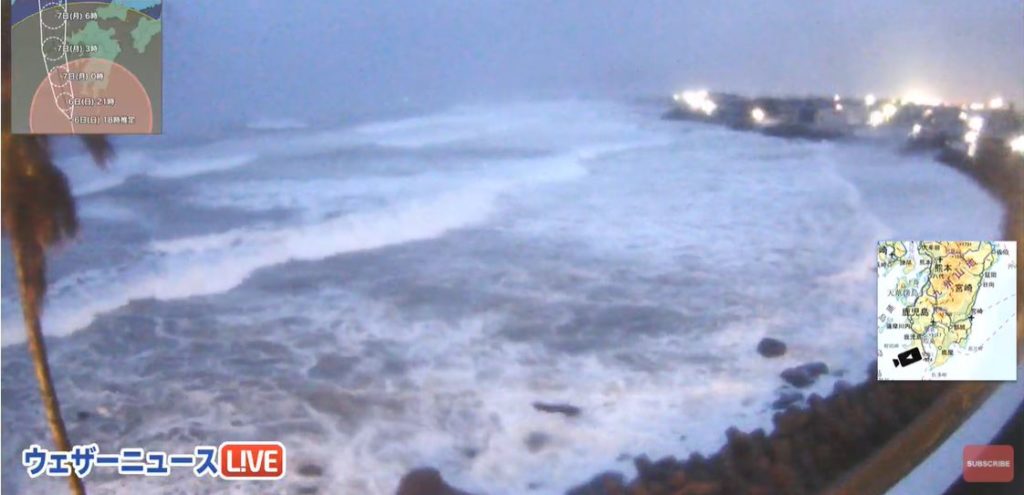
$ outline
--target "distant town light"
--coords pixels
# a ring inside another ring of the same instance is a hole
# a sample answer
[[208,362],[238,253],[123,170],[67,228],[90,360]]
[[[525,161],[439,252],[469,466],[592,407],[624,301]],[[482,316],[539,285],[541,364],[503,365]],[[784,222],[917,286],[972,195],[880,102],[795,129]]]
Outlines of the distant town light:
[[868,124],[873,127],[877,127],[883,124],[886,120],[884,114],[878,110],[873,110],[869,115]]
[[926,117],[930,116],[933,114],[933,110],[930,108],[929,108],[925,110],[923,114]]
[[872,94],[867,94],[864,99],[865,105],[869,107],[874,105],[877,101],[876,95]]
[[962,121],[966,121],[968,119],[968,115],[967,113],[962,111],[959,115],[959,119]]
[[1002,97],[995,97],[990,100],[988,105],[990,109],[1001,109],[1004,107],[1005,103]]
[[837,103],[841,101],[841,98],[839,94],[835,94],[833,98],[833,101]]
[[976,152],[977,147],[977,143],[980,133],[976,130],[971,130],[965,133],[964,140],[969,145],[967,152],[969,157],[974,157]]
[[969,118],[968,123],[968,128],[973,131],[980,132],[984,126],[985,120],[982,116],[974,116]]
[[1009,144],[1012,151],[1017,153],[1024,154],[1024,135],[1020,135],[1015,138],[1011,140]]
[[911,136],[915,137],[919,136],[922,130],[922,128],[921,124],[917,123],[915,123],[912,128],[911,131]]
[[754,107],[751,112],[751,117],[755,123],[761,123],[766,119],[766,114],[764,110],[759,107]]
[[886,103],[882,108],[882,113],[884,117],[885,121],[887,121],[891,119],[895,116],[898,111],[898,107],[892,103]]
[[717,106],[713,101],[709,99],[705,99],[701,105],[701,109],[706,115],[711,116],[714,112],[716,110]]
[[835,111],[840,112],[844,110],[844,106],[840,103],[836,103],[835,106]]
[[985,105],[982,103],[978,102],[974,102],[969,105],[969,109],[975,111],[979,111],[984,109]]
[[[700,110],[711,115],[706,109],[709,98],[709,92],[706,90],[692,90],[690,91],[684,91],[681,96],[683,101],[694,111]],[[712,108],[711,112],[715,111]]]

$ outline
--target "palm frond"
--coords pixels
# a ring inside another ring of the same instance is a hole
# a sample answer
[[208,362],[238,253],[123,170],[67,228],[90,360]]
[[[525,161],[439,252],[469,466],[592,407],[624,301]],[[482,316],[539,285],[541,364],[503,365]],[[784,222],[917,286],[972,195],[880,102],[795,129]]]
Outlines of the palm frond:
[[[47,136],[16,136],[11,133],[11,23],[4,21],[2,29],[3,86],[2,103],[2,165],[0,169],[0,224],[4,234],[10,238],[16,264],[28,349],[32,359],[47,422],[57,450],[71,450],[56,391],[54,387],[41,326],[42,301],[46,290],[46,249],[75,235],[78,228],[75,201],[65,175],[54,163]],[[99,165],[105,165],[112,153],[111,145],[103,136],[82,137],[86,147]],[[76,495],[85,495],[83,481],[73,473],[68,479],[70,491]],[[5,21],[11,18],[11,2],[0,0]]]

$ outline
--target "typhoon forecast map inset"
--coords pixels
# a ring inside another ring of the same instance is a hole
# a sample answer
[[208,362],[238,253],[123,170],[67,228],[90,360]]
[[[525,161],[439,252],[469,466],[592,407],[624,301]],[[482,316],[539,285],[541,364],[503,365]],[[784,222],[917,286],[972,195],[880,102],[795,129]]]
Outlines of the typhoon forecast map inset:
[[162,92],[162,0],[12,0],[12,125],[15,134],[156,134],[161,132]]
[[878,244],[878,380],[1016,380],[1017,358],[1016,299],[1016,243],[1005,241],[888,241]]

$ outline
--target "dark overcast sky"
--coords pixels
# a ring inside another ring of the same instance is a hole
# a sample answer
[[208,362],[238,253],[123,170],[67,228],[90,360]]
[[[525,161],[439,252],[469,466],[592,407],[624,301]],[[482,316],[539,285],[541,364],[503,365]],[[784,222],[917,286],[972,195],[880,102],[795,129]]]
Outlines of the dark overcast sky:
[[690,86],[777,93],[859,93],[900,94],[915,88],[954,100],[982,100],[998,93],[1019,102],[1024,101],[1024,17],[1020,0],[836,0],[832,1],[726,0],[519,0],[302,0],[193,0],[168,3],[165,14],[165,42],[169,124],[181,123],[211,109],[242,118],[361,112],[402,101],[442,103],[514,96],[578,94],[660,94]]

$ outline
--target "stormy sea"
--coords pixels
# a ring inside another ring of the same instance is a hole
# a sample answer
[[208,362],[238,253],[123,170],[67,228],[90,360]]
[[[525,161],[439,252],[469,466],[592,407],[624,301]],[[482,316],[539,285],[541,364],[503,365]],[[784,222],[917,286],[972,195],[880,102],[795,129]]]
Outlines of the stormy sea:
[[[420,466],[436,466],[452,484],[468,490],[502,495],[560,493],[604,470],[632,471],[632,457],[712,453],[724,443],[726,427],[769,428],[783,368],[823,360],[831,370],[805,392],[826,394],[837,380],[860,382],[876,353],[874,245],[880,239],[998,239],[1002,214],[999,204],[966,177],[927,158],[862,144],[784,140],[695,123],[662,121],[662,105],[578,99],[479,104],[333,127],[269,117],[203,142],[121,140],[111,170],[95,170],[83,153],[71,151],[62,159],[79,202],[82,230],[75,241],[53,253],[44,321],[57,385],[73,443],[97,443],[103,452],[135,447],[179,453],[228,440],[279,440],[287,447],[288,473],[274,493],[392,494],[404,472]],[[2,489],[12,494],[59,493],[63,480],[30,480],[20,462],[22,449],[33,443],[50,445],[26,348],[11,253],[5,243],[2,329]],[[187,469],[162,479],[122,476],[98,469],[85,480],[91,493],[262,493],[269,485],[195,478]],[[766,335],[788,343],[786,355],[766,360],[755,348]]]

